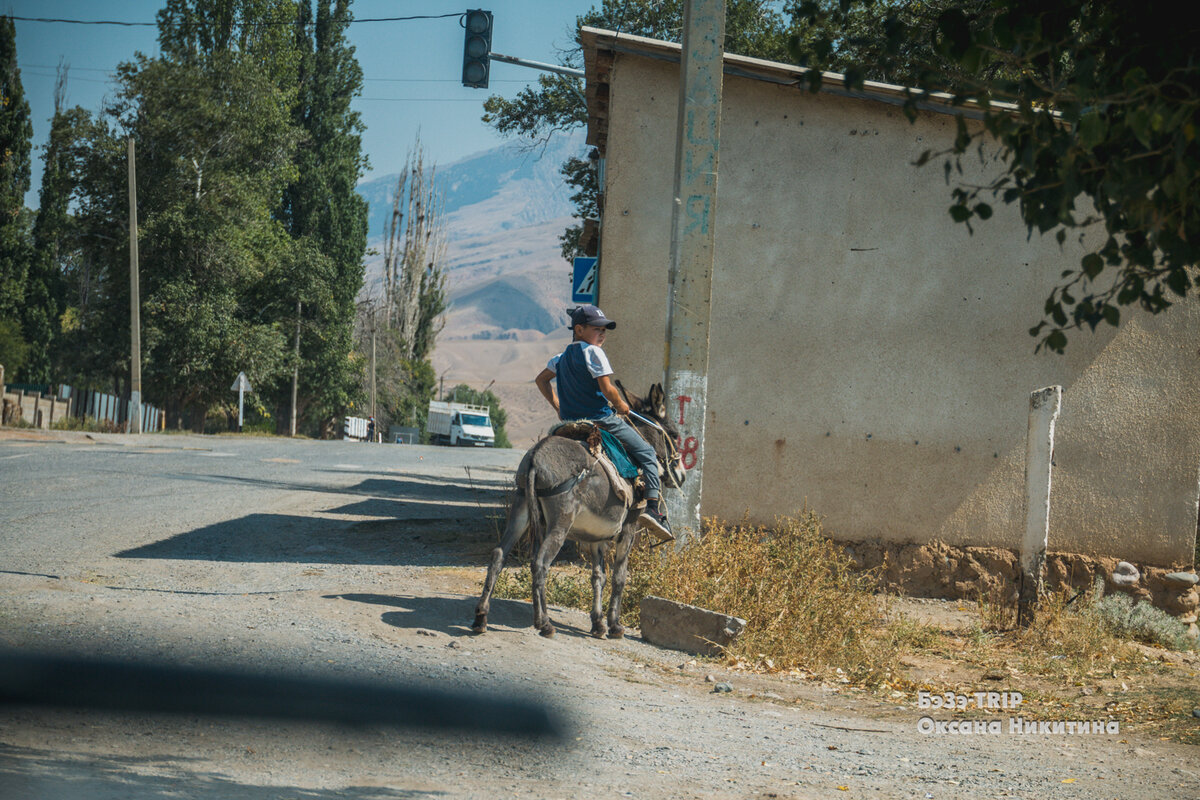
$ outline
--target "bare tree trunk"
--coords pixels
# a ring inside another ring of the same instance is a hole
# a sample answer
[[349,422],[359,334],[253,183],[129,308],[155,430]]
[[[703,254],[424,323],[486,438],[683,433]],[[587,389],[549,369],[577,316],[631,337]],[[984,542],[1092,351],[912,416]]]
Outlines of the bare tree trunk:
[[408,359],[412,357],[420,320],[422,279],[439,265],[445,253],[446,243],[442,221],[443,198],[435,188],[436,169],[425,171],[423,149],[418,139],[410,153],[404,169],[399,178],[393,200],[393,211],[385,231],[384,325],[396,332],[402,352],[399,357]]

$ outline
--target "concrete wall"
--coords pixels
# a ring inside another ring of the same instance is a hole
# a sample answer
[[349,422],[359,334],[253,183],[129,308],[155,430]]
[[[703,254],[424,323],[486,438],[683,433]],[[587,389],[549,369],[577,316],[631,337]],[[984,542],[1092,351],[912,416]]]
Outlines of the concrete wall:
[[[1056,383],[1065,388],[1057,439],[1049,548],[1161,564],[1190,564],[1195,542],[1200,473],[1200,311],[1195,304],[1179,305],[1158,319],[1129,311],[1120,332],[1074,333],[1065,357],[1035,354],[1028,332],[1061,270],[1077,265],[1082,251],[1070,238],[1062,249],[1051,237],[1027,239],[1016,210],[997,204],[995,218],[977,225],[973,237],[946,213],[951,198],[939,161],[919,169],[911,164],[924,149],[949,147],[954,135],[953,117],[927,111],[912,125],[894,104],[804,91],[726,75],[719,175],[707,448],[702,514],[767,522],[808,505],[825,517],[827,528],[840,538],[1018,547],[1023,526],[1023,464],[1029,391]],[[678,64],[618,54],[610,75],[605,201],[601,246],[600,306],[620,324],[606,345],[619,375],[635,391],[662,379]],[[963,179],[974,183],[997,166],[976,161]]]
[[[47,430],[55,423],[69,416],[69,401],[57,399],[53,396],[27,392],[5,392],[0,393],[3,402],[14,413],[19,409],[19,419],[31,426]],[[9,424],[16,420],[10,420],[6,417],[2,422]]]

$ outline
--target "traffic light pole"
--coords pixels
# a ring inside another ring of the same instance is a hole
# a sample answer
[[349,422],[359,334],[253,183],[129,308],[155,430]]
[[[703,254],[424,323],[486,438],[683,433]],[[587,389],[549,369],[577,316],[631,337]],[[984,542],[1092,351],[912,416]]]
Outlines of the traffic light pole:
[[[584,78],[586,74],[584,70],[577,69],[544,63],[491,52],[488,55],[489,59],[511,64],[572,77]],[[573,83],[567,84],[586,105],[586,97]]]
[[585,71],[583,70],[566,67],[509,56],[493,52],[489,52],[488,56],[490,60],[496,60],[502,62],[575,77],[585,78]]
[[[488,88],[491,60],[571,77],[584,78],[586,74],[583,70],[529,60],[497,53],[491,51],[493,27],[493,16],[489,10],[473,9],[466,12],[462,22],[464,30],[464,48],[462,81],[464,86],[471,88]],[[572,89],[586,103],[584,96],[573,84]]]

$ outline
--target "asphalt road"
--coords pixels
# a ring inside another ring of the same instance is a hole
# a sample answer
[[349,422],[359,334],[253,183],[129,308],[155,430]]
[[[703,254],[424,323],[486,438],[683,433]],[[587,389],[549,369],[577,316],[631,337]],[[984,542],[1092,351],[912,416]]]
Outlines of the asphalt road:
[[[829,685],[740,673],[651,646],[633,632],[622,641],[590,639],[586,614],[551,608],[560,635],[547,641],[531,629],[529,602],[494,601],[488,634],[472,637],[469,627],[485,556],[498,539],[499,517],[520,452],[229,437],[52,435],[0,430],[0,647],[12,653],[129,660],[188,669],[246,670],[286,688],[292,678],[392,687],[417,686],[536,704],[558,719],[564,737],[555,741],[387,726],[304,723],[186,713],[172,715],[34,707],[0,702],[0,797],[34,800],[295,800],[530,797],[879,798],[1200,798],[1196,748],[1125,735],[1074,737],[921,735],[914,703],[886,702]],[[432,720],[486,718],[484,705],[440,710]],[[709,676],[733,684],[732,693],[713,693]],[[297,699],[297,709],[325,695]],[[196,694],[185,680],[178,692]]]
[[[467,520],[486,525],[488,513],[494,514],[521,453],[513,450],[450,448],[239,437],[73,435],[69,437],[0,441],[0,528],[9,533],[0,542],[0,562],[6,570],[59,574],[85,569],[108,571],[133,579],[142,558],[228,559],[230,563],[252,562],[263,557],[319,561],[334,556],[348,534],[371,520]],[[96,553],[94,536],[119,533],[122,550]],[[235,570],[225,576],[236,589]]]

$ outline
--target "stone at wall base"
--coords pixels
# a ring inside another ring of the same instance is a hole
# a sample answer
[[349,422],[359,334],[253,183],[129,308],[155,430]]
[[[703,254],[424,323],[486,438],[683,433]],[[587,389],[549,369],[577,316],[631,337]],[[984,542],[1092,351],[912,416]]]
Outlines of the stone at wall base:
[[668,648],[705,655],[718,655],[742,633],[746,624],[745,620],[693,606],[648,595],[640,603],[641,632],[643,639],[657,645]]

